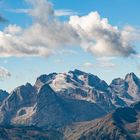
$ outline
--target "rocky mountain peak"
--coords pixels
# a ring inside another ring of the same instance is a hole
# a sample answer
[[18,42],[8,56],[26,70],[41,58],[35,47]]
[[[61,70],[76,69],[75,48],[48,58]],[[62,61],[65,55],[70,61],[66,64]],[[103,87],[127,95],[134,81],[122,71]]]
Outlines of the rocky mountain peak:
[[74,79],[78,80],[76,81],[80,80],[81,84],[83,81],[83,84],[85,84],[89,86],[97,88],[98,90],[102,90],[105,91],[108,87],[107,83],[103,80],[102,80],[97,76],[90,73],[87,73],[76,69],[73,71],[68,72],[71,73],[74,75]]
[[132,72],[130,73],[128,73],[125,77],[125,81],[129,82],[133,81],[138,82],[140,82],[140,79]]
[[110,85],[111,90],[111,94],[112,93],[118,94],[119,97],[123,98],[123,100],[126,100],[128,104],[130,104],[136,100],[139,100],[140,98],[140,79],[132,72],[130,73],[128,73],[125,77],[124,79],[120,78],[117,78],[112,81]]
[[42,85],[43,86],[45,83],[49,83],[48,84],[54,79],[57,74],[58,73],[49,73],[51,74],[46,75],[48,74],[44,74],[38,77],[35,83],[35,87],[38,89],[40,89]]
[[111,85],[119,85],[124,83],[126,81],[124,79],[120,78],[114,78],[116,79],[112,80]]
[[76,75],[84,75],[86,73],[80,70],[76,69],[72,71],[67,72],[70,73],[74,73]]
[[50,94],[51,96],[54,95],[54,92],[51,87],[47,84],[46,84],[42,86],[38,94],[40,95],[44,94],[42,95],[47,95],[47,98]]
[[126,75],[125,80],[128,84],[128,91],[127,91],[129,95],[130,95],[135,99],[139,99],[140,95],[140,80],[134,73],[130,73]]
[[25,87],[30,88],[34,87],[29,83],[27,82],[25,85]]

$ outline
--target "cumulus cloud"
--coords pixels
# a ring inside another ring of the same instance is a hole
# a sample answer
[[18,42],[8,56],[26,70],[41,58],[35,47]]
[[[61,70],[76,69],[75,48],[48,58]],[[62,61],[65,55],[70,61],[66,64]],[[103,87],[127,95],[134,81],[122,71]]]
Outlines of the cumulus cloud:
[[83,48],[97,56],[121,56],[128,56],[132,54],[136,54],[136,52],[133,47],[132,42],[137,39],[139,39],[135,37],[140,35],[139,34],[138,32],[137,34],[133,27],[130,26],[129,28],[125,28],[121,30],[116,26],[112,26],[111,23],[110,25],[107,18],[101,18],[98,12],[92,12],[88,14],[88,15],[80,17],[78,16],[71,16],[69,22],[72,26],[78,32],[82,39],[81,46],[82,44]]
[[78,36],[76,32],[74,30],[68,23],[62,22],[56,19],[53,8],[51,3],[45,0],[37,1],[39,0],[27,0],[27,1],[31,6],[33,8],[29,10],[28,13],[32,18],[33,22],[31,26],[25,29],[23,29],[20,27],[16,25],[10,25],[0,32],[0,36],[1,40],[0,45],[0,51],[1,57],[16,56],[48,56],[58,49],[58,48],[75,44],[78,44]]
[[139,40],[139,34],[134,28],[130,26],[126,28],[122,29],[118,29],[118,27],[110,25],[107,18],[101,18],[98,12],[92,12],[85,16],[70,16],[69,21],[63,21],[59,20],[58,15],[71,15],[73,11],[57,11],[53,9],[53,5],[47,0],[25,0],[31,7],[27,10],[22,9],[21,11],[26,13],[31,16],[33,23],[29,27],[24,29],[16,25],[10,25],[0,32],[0,40],[1,38],[0,47],[0,57],[19,56],[48,56],[52,54],[56,54],[56,52],[63,48],[68,48],[71,46],[76,46],[81,47],[94,55],[99,56],[129,56],[136,53],[133,45],[133,41]]
[[6,69],[2,67],[0,67],[0,81],[2,81],[10,77],[11,77],[11,73]]

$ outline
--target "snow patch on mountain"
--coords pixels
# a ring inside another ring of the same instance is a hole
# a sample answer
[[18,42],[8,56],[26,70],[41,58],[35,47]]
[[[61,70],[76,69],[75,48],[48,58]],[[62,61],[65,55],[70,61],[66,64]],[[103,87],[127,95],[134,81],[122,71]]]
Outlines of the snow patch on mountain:
[[54,81],[53,79],[52,84],[49,85],[56,91],[60,91],[64,89],[72,88],[76,88],[75,87],[72,83],[68,83],[66,77],[67,79],[67,75],[62,73],[56,75]]

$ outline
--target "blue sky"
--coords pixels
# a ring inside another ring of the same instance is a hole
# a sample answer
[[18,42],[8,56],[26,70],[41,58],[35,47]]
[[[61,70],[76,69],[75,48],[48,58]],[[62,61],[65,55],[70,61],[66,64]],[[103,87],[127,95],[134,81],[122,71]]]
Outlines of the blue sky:
[[[52,54],[48,57],[40,56],[24,56],[20,57],[14,56],[6,57],[4,56],[0,57],[0,67],[7,69],[11,74],[11,76],[5,79],[0,81],[0,89],[4,89],[10,91],[16,87],[27,82],[31,82],[33,84],[38,76],[45,73],[56,72],[66,72],[70,70],[76,69],[80,69],[94,74],[99,76],[100,78],[105,80],[109,83],[113,78],[120,77],[124,77],[128,72],[133,72],[140,76],[140,71],[139,56],[135,57],[130,56],[124,57],[126,56],[116,56],[116,55],[109,57],[104,56],[100,57],[97,57],[91,53],[86,51],[79,46],[73,45],[75,46],[64,47],[59,49],[59,50],[56,54]],[[109,24],[113,26],[118,26],[121,30],[125,26],[130,25],[138,30],[140,25],[140,20],[139,16],[140,10],[139,8],[140,2],[139,0],[132,0],[134,1],[126,0],[113,0],[115,1],[109,0],[88,0],[84,1],[78,0],[71,0],[67,1],[61,0],[51,0],[52,4],[53,2],[54,9],[59,10],[65,9],[70,10],[80,16],[84,16],[89,14],[91,12],[98,11],[102,19],[103,17],[108,18]],[[15,9],[26,9],[30,6],[23,0],[17,1],[19,0],[3,0],[0,4],[1,4],[0,9],[0,14],[8,20],[6,24],[1,23],[0,30],[3,31],[9,24],[13,25],[14,24],[23,28],[26,28],[31,25],[33,21],[30,16],[25,13],[14,12]],[[139,40],[132,43],[136,46],[135,48],[138,54],[140,51],[139,47],[140,43]],[[70,16],[63,16],[57,17],[61,21],[68,21]]]

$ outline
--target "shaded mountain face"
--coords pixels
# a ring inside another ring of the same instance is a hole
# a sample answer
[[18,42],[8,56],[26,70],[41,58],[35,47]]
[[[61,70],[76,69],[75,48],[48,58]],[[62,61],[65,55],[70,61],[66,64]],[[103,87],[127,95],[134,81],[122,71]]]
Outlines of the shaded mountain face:
[[72,99],[64,98],[56,94],[48,84],[44,84],[40,89],[38,93],[34,87],[29,84],[24,85],[26,86],[21,86],[15,89],[9,96],[5,101],[0,108],[0,123],[5,126],[6,125],[19,125],[28,126],[33,125],[41,127],[52,128],[62,127],[63,126],[69,124],[73,122],[77,122],[81,121],[90,120],[100,117],[106,114],[106,112],[96,104],[87,102],[87,101],[74,100]]
[[14,90],[12,92],[4,101],[0,107],[0,122],[3,124],[7,125],[7,124],[9,125],[11,121],[12,118],[14,123],[15,120],[13,119],[15,119],[19,116],[26,114],[28,111],[28,114],[30,114],[31,106],[35,104],[36,96],[36,92],[34,88],[28,83],[25,85],[21,85],[23,86],[18,87]]
[[0,91],[0,106],[2,104],[5,99],[9,96],[9,93],[5,91],[1,90]]
[[72,125],[67,127],[64,132],[64,135],[67,140],[109,140],[136,140],[140,139],[140,124],[139,126],[140,118],[140,102],[138,102],[130,107],[118,108],[117,110],[112,113],[100,119],[93,121],[88,122],[84,122]]

